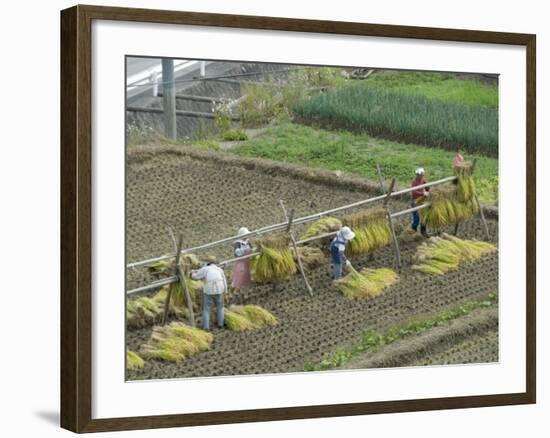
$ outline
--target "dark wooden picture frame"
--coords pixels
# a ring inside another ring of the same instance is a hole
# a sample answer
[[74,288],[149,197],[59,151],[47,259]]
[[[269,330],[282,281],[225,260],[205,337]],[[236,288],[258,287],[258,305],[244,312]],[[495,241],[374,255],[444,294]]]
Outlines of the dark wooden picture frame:
[[[74,432],[88,432],[279,420],[447,409],[536,403],[536,159],[535,140],[536,136],[536,78],[535,74],[536,36],[531,34],[510,33],[325,21],[282,18],[87,6],[76,6],[61,12],[61,426]],[[526,47],[526,121],[527,192],[526,231],[526,311],[526,391],[522,393],[357,403],[171,415],[92,419],[92,256],[92,158],[91,154],[92,114],[91,67],[92,20],[106,20],[290,31],[385,37],[517,45]]]

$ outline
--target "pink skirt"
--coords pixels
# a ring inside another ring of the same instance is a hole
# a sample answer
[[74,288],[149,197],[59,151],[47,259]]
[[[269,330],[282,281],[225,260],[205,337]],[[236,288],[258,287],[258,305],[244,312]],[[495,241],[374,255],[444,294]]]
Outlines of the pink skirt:
[[250,265],[249,260],[240,260],[235,263],[233,274],[232,287],[237,288],[247,287],[251,285]]

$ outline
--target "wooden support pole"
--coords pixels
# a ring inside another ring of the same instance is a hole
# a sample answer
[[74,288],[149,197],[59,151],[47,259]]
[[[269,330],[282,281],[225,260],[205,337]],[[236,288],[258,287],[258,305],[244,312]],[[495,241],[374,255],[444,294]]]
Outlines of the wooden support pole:
[[[389,202],[391,198],[391,194],[395,188],[396,180],[397,179],[393,178],[390,185],[386,198],[383,204],[386,210],[387,216],[388,221],[392,236],[393,246],[396,266],[399,271],[402,265],[401,258],[399,243],[397,237],[390,207]],[[384,191],[381,175],[380,173],[380,179],[382,187]]]
[[[174,276],[179,277],[179,266],[181,254],[181,250],[183,245],[183,236],[181,233],[178,241],[177,250],[175,258],[174,272]],[[170,304],[172,294],[175,282],[171,283],[165,300],[164,311],[162,322],[163,327],[167,320]]]
[[[484,213],[482,206],[477,195],[478,194],[474,192],[474,199],[478,207],[480,215],[484,228],[487,241],[488,240],[490,240],[490,235],[488,226]],[[477,159],[474,158],[473,162],[472,163],[472,177],[476,167]]]
[[283,201],[280,199],[280,204],[282,209],[285,216],[288,221],[287,231],[290,237],[296,257],[300,273],[303,279],[307,289],[310,296],[313,296],[313,291],[306,277],[301,258],[298,250],[297,243],[294,233],[291,228],[294,215],[294,210],[291,210],[290,215],[288,214]]
[[484,213],[483,208],[476,193],[474,193],[474,198],[479,210],[480,216],[481,219],[484,226],[484,228],[487,240],[490,240],[490,235],[488,226]]
[[192,327],[195,327],[195,321],[193,308],[193,304],[189,288],[185,274],[183,270],[179,264],[178,266],[178,272],[179,280],[181,283],[185,292],[187,304],[187,308],[189,316],[189,321]]

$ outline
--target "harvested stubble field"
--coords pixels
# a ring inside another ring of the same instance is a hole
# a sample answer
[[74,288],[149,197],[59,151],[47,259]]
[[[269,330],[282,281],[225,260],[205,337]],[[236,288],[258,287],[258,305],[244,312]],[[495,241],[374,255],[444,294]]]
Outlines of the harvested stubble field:
[[[294,208],[298,217],[374,196],[376,186],[357,177],[337,176],[330,172],[253,159],[245,159],[224,154],[173,146],[152,146],[130,149],[127,170],[127,236],[128,262],[173,252],[173,245],[167,227],[184,234],[185,246],[191,246],[233,235],[240,225],[251,229],[282,221],[284,217],[278,201],[284,199],[288,209]],[[404,267],[400,275],[401,280],[378,297],[367,301],[346,299],[334,287],[330,278],[329,263],[307,274],[314,291],[313,298],[309,297],[299,275],[280,284],[275,293],[270,285],[251,287],[230,298],[231,303],[260,305],[274,314],[279,320],[279,325],[253,332],[231,332],[227,330],[215,330],[212,348],[178,364],[147,360],[143,369],[128,372],[128,380],[143,379],[268,373],[302,371],[306,362],[318,362],[327,354],[358,337],[367,328],[382,330],[411,319],[429,314],[456,304],[481,298],[498,288],[498,255],[494,253],[444,276],[433,277],[413,271],[410,266],[418,241],[401,245]],[[373,257],[363,256],[352,260],[356,268],[393,267],[393,254],[390,246],[376,252]],[[127,348],[136,351],[150,336],[153,327],[127,331]],[[484,232],[478,217],[460,227],[459,237],[481,238]],[[145,270],[128,270],[128,288],[145,284],[151,279]],[[223,258],[232,256],[231,244],[210,252]],[[497,242],[498,222],[490,219],[489,226],[493,242]],[[394,210],[408,207],[406,200],[392,202]],[[297,231],[298,236],[306,229],[303,225]]]

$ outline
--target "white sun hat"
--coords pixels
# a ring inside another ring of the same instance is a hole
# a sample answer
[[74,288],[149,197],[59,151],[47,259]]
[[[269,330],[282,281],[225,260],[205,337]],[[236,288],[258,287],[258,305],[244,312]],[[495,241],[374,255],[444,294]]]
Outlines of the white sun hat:
[[424,175],[425,171],[423,167],[418,167],[415,172],[418,175]]
[[250,233],[250,231],[245,227],[241,227],[241,229],[240,227],[237,233],[239,237],[240,236]]
[[352,240],[355,236],[355,234],[349,227],[345,226],[341,228],[339,232],[341,237],[346,240]]

